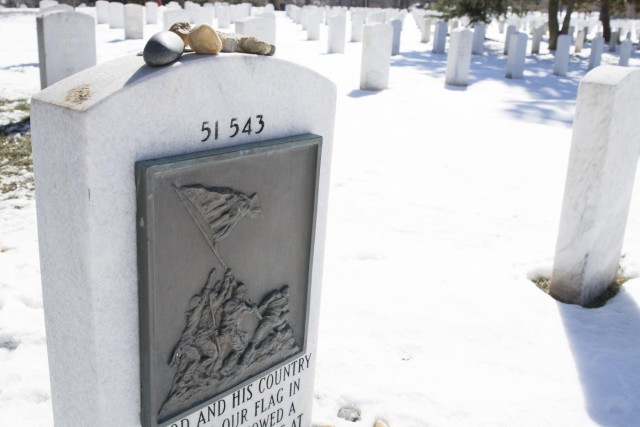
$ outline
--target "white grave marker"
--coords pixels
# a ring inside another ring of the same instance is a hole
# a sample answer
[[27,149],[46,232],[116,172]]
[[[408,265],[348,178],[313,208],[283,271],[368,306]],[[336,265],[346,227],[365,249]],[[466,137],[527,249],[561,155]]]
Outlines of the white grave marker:
[[503,52],[504,55],[508,55],[510,46],[511,36],[513,34],[518,31],[515,25],[509,25],[507,28],[506,32],[505,41]]
[[591,47],[591,51],[589,61],[588,69],[590,70],[595,68],[599,66],[601,62],[601,57],[603,52],[604,46],[604,38],[601,36],[597,36],[592,40]]
[[179,22],[189,22],[189,17],[186,11],[180,8],[166,8],[163,13],[163,30],[169,30],[174,23]]
[[219,28],[224,29],[229,28],[231,24],[230,6],[226,4],[219,6],[219,3],[215,3],[215,13],[217,18],[218,26]]
[[351,15],[351,42],[361,42],[363,35],[364,16],[362,13],[358,13],[352,12]]
[[387,24],[376,23],[364,25],[360,81],[360,90],[385,90],[388,86],[393,31],[391,26]]
[[41,0],[38,4],[40,11],[44,11],[47,8],[58,5],[60,3],[56,0]]
[[431,38],[432,23],[432,19],[430,17],[425,16],[423,19],[421,29],[421,41],[422,43],[426,43],[430,42]]
[[473,40],[473,35],[472,31],[464,28],[457,28],[451,32],[451,38],[447,61],[445,84],[457,86],[467,86]]
[[446,21],[438,21],[435,25],[433,46],[432,53],[445,53],[446,40],[447,36],[448,25]]
[[622,67],[603,66],[589,72],[582,81],[579,88],[560,224],[550,285],[550,294],[564,302],[586,305],[603,293],[612,283],[618,270],[640,147],[640,121],[636,119],[640,96],[640,71]]
[[143,39],[144,17],[144,8],[142,5],[130,3],[124,6],[124,25],[125,39]]
[[620,52],[619,62],[618,66],[625,66],[625,67],[629,65],[629,60],[631,56],[633,49],[633,45],[631,41],[627,39],[621,43]]
[[320,12],[316,11],[312,11],[307,14],[306,23],[307,36],[307,40],[320,40],[320,30],[321,16]]
[[546,23],[538,26],[533,29],[532,41],[531,54],[540,54],[540,47],[542,39],[546,31]]
[[398,55],[400,51],[400,46],[402,30],[403,25],[402,24],[402,20],[398,19],[393,19],[389,21],[389,23],[393,29],[392,51],[392,55]]
[[96,49],[95,20],[92,16],[78,12],[52,12],[36,17],[40,76],[41,89],[43,89],[77,72],[96,65]]
[[330,17],[328,21],[328,42],[327,53],[345,53],[346,33],[346,19],[344,15],[338,14]]
[[252,36],[275,46],[276,40],[276,20],[265,17],[245,17],[235,23],[235,27],[236,33],[248,36]]
[[[41,272],[54,423],[61,426],[141,426],[141,416],[145,425],[156,425],[157,410],[142,410],[149,403],[141,399],[151,390],[141,390],[142,380],[162,386],[161,377],[148,378],[149,366],[144,359],[145,312],[139,299],[137,231],[145,227],[138,220],[136,194],[141,182],[136,182],[134,170],[135,162],[216,149],[237,152],[239,145],[310,133],[322,136],[322,144],[316,145],[317,195],[309,271],[304,344],[295,356],[274,366],[270,365],[243,383],[232,385],[213,401],[206,400],[189,415],[166,421],[179,426],[197,426],[201,412],[205,418],[215,411],[216,415],[206,426],[225,427],[239,420],[236,414],[244,414],[247,426],[281,417],[285,424],[309,425],[313,398],[313,380],[317,349],[317,333],[331,153],[336,100],[336,85],[315,72],[277,58],[249,55],[188,56],[167,67],[146,67],[141,56],[129,55],[80,73],[35,95],[31,103],[34,168],[36,175]],[[186,323],[190,294],[177,301],[167,301],[176,318],[156,312],[176,328],[177,338]],[[261,227],[279,219],[266,209],[270,196],[261,192],[262,219],[245,219],[245,224]],[[175,208],[181,208],[204,251],[211,252],[179,198],[173,193]],[[159,354],[157,363],[170,371],[169,354]],[[234,272],[241,280],[248,270],[236,264]],[[285,399],[266,411],[269,400]],[[275,374],[284,383],[272,388]],[[259,181],[243,191],[258,191]],[[250,293],[256,279],[245,280]],[[171,102],[148,102],[163,96]],[[254,409],[264,399],[263,413]],[[233,137],[234,121],[242,121]]]
[[526,33],[516,32],[511,35],[509,42],[509,51],[507,61],[507,65],[506,78],[521,79],[523,78],[526,55],[527,40],[528,38]]
[[95,3],[96,14],[97,24],[105,24],[109,22],[109,2],[105,0],[97,0]]
[[553,74],[559,76],[566,76],[568,71],[569,60],[571,41],[571,36],[563,34],[558,36],[554,63]]
[[152,25],[154,25],[158,23],[158,7],[157,3],[150,1],[149,1],[145,3],[145,9],[146,23]]
[[485,26],[485,24],[481,22],[476,22],[474,25],[473,35],[472,52],[473,55],[483,55],[484,53]]
[[116,2],[109,2],[109,27],[113,29],[119,29],[124,27],[124,4]]
[[585,31],[580,29],[577,33],[574,49],[574,53],[579,53],[581,52],[584,45],[585,37]]

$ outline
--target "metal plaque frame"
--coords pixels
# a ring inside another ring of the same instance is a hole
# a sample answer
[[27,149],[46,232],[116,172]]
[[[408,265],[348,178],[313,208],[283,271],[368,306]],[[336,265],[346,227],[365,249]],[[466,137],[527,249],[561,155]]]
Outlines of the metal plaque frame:
[[141,396],[141,419],[143,427],[167,425],[218,400],[304,353],[307,347],[308,318],[322,138],[312,133],[140,162],[135,163],[137,206]]

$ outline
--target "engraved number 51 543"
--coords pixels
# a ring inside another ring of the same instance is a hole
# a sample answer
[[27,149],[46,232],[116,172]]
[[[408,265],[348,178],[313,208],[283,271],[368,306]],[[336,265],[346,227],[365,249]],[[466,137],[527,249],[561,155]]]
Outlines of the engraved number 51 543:
[[[265,124],[263,119],[263,115],[256,115],[255,118],[257,121],[258,130],[252,126],[252,117],[249,117],[244,123],[238,121],[238,118],[232,118],[229,125],[230,133],[229,137],[233,138],[241,134],[245,134],[249,135],[252,133],[259,134],[263,131]],[[209,125],[210,121],[204,121],[202,124],[201,130],[205,135],[201,141],[204,142],[210,139],[213,134],[214,140],[218,140],[221,134],[218,121],[214,121],[213,131]]]

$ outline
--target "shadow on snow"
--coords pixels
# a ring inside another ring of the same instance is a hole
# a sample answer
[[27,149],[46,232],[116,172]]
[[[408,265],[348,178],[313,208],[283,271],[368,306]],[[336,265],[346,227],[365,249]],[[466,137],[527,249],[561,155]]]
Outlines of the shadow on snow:
[[[507,112],[515,118],[533,120],[540,122],[556,122],[568,126],[572,126],[574,109],[579,83],[588,70],[588,57],[572,55],[570,59],[568,76],[553,76],[553,54],[527,55],[523,80],[506,78],[507,57],[496,49],[485,48],[485,56],[472,55],[469,76],[469,85],[488,80],[498,81],[510,87],[519,87],[528,92],[532,99],[528,101],[512,100]],[[411,67],[432,77],[444,80],[447,66],[447,55],[434,53],[427,51],[407,51],[392,57],[391,67]],[[445,86],[450,90],[462,90],[452,86]]]
[[600,425],[612,427],[636,425],[640,417],[640,372],[640,335],[637,331],[640,327],[640,310],[633,298],[623,289],[603,307],[595,309],[587,309],[577,306],[558,303],[559,309],[581,382],[587,410],[591,418]]

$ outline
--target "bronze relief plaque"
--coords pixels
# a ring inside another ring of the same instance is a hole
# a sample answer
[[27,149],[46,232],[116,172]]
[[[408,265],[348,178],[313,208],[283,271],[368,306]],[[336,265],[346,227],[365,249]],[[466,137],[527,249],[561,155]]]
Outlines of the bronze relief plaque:
[[321,137],[308,134],[136,163],[138,249],[142,420],[144,426],[170,425],[171,421],[225,396],[261,375],[304,353],[306,342],[309,290],[321,145]]

